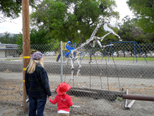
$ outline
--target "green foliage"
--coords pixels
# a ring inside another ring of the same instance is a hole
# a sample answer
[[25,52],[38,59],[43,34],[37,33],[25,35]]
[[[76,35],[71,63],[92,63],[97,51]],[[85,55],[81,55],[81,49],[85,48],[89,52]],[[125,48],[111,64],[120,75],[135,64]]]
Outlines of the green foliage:
[[[38,30],[38,31],[34,29],[33,28],[30,32],[30,44],[45,44],[50,43],[51,38],[47,36],[45,35],[47,35],[47,31],[43,30]],[[19,45],[22,45],[23,36],[21,33],[16,43]]]
[[[40,48],[39,45],[37,44],[44,44],[45,50],[48,51],[55,50],[53,49],[58,49],[59,46],[56,45],[60,43],[58,42],[60,41],[52,39],[49,35],[48,37],[48,32],[47,30],[43,30],[39,29],[41,30],[32,29],[30,32],[30,39],[31,49],[36,49],[40,51],[44,51],[41,45]],[[22,45],[23,36],[24,35],[20,34],[17,40],[16,44],[21,45]],[[38,45],[38,46],[31,46],[35,44],[36,45]],[[51,46],[53,47],[50,47]]]
[[153,43],[154,41],[154,36],[153,38],[154,33],[147,33],[143,32],[143,30],[141,28],[137,27],[135,21],[136,23],[136,19],[130,19],[127,15],[123,20],[123,24],[120,25],[120,29],[118,30],[118,34],[122,39],[124,41],[136,41],[138,43]]
[[[102,16],[104,20],[105,19],[112,17],[118,17],[118,13],[114,12],[115,2],[114,0],[100,0],[96,1],[92,0],[44,0],[40,5],[39,3],[37,10],[31,16],[31,23],[32,25],[42,29],[49,29],[50,31],[47,35],[57,40],[66,42],[67,41],[72,41],[72,43],[76,42],[77,43],[81,43],[85,41],[90,37],[94,29],[100,20]],[[101,33],[96,33],[102,36],[102,34],[103,30],[99,32]],[[80,33],[77,31],[80,30]]]
[[4,44],[16,44],[16,42],[18,38],[19,35],[17,34],[13,34],[15,35],[11,36],[10,33],[6,33],[8,32],[4,33],[4,36],[0,37],[0,42]]
[[154,32],[154,1],[152,0],[128,0],[127,3],[131,10],[133,10],[134,13],[137,19],[136,22],[137,26],[141,27],[144,31],[145,32]]
[[121,102],[123,101],[122,97],[117,97],[117,100]]
[[19,34],[18,38],[16,42],[16,44],[21,45],[22,45],[23,41],[22,43],[22,34]]
[[134,41],[134,38],[132,34],[132,29],[135,29],[135,26],[133,22],[130,18],[126,16],[123,20],[123,24],[120,25],[120,30],[119,28],[118,34],[122,39],[124,41]]
[[30,32],[30,44],[45,44],[50,43],[51,38],[47,36],[45,35],[47,35],[47,31],[45,30],[40,30],[38,31],[34,29],[33,28]]
[[[15,18],[19,17],[19,13],[21,13],[22,7],[22,0],[0,0],[0,11],[4,16],[9,17],[14,19]],[[30,4],[29,2],[30,6],[32,6],[34,7],[35,5],[34,0],[29,0]]]

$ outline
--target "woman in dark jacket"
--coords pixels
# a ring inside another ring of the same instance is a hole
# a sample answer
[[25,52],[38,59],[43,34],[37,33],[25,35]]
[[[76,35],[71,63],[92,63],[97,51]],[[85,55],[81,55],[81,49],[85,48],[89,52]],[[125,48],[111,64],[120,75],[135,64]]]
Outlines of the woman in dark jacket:
[[[36,52],[32,54],[30,63],[29,64],[25,73],[25,80],[26,92],[29,98],[29,116],[43,116],[43,114],[47,98],[47,95],[51,100],[51,93],[49,83],[48,76],[44,68],[42,54],[41,52]],[[36,112],[37,110],[37,114]]]

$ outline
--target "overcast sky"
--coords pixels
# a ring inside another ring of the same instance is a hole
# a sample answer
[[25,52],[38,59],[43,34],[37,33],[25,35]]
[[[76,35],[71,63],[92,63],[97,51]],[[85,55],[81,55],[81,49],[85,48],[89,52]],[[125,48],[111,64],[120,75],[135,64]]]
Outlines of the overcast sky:
[[[0,33],[8,32],[9,33],[17,33],[17,34],[21,32],[22,32],[22,14],[19,18],[9,21],[11,20],[7,19],[7,22],[0,23]],[[120,20],[117,22],[121,21],[121,19],[125,17],[127,15],[133,16],[131,15],[133,15],[131,11],[129,9],[126,3],[127,0],[115,0],[117,5],[117,9],[116,9],[120,14]]]

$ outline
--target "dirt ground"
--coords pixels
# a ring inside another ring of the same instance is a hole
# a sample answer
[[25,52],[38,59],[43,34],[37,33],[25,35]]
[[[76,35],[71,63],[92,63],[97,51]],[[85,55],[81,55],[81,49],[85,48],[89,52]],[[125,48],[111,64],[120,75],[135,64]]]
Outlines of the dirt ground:
[[[24,113],[23,111],[23,107],[22,107],[19,105],[14,105],[8,104],[0,103],[0,116],[28,116],[28,113]],[[46,116],[56,116],[57,113],[52,111],[48,109],[45,109],[44,114]]]
[[[111,102],[110,105],[106,106],[105,104],[108,104],[107,101],[101,100],[91,100],[93,101],[88,101],[90,102],[86,104],[90,106],[86,106],[88,107],[84,108],[85,107],[79,108],[74,109],[76,110],[70,109],[71,111],[70,116],[154,116],[154,104],[151,102],[140,101],[136,101],[136,102],[131,109],[124,109],[123,107],[123,103],[120,103],[119,105],[118,101],[114,102]],[[28,116],[28,111],[27,113],[23,113],[23,107],[19,105],[4,103],[0,103],[0,116]],[[47,103],[44,113],[44,116],[57,116],[56,110],[56,107],[48,107],[51,106]],[[110,109],[110,111],[104,110],[105,109]],[[90,104],[94,103],[93,104],[93,105]],[[104,106],[104,107],[101,106],[105,105]]]
[[[136,100],[132,107],[130,109],[126,109],[124,108],[125,100],[118,98],[114,101],[110,101],[106,99],[96,99],[88,97],[74,96],[71,95],[72,100],[74,105],[78,107],[70,108],[70,112],[71,116],[154,116],[154,103],[151,101],[138,101]],[[22,74],[14,73],[2,72],[4,73],[0,73],[0,116],[28,116],[28,114],[24,114],[23,111],[22,103],[23,99],[22,94],[22,79],[19,79],[19,77],[22,77]],[[153,79],[149,80],[145,79],[139,79],[137,80],[129,78],[130,79],[120,79],[121,83],[121,86],[128,90],[132,93],[130,94],[138,94],[154,96],[154,81]],[[44,111],[45,116],[56,116],[57,109],[56,105],[51,104],[48,100],[46,104],[45,113]],[[50,84],[50,88],[56,88],[59,83],[57,82],[57,78],[58,77],[54,76],[55,78],[51,77],[49,73]],[[76,86],[81,86],[79,85],[85,86],[89,86],[85,80],[87,80],[86,77],[82,77],[82,83],[81,80],[76,80],[77,84]],[[117,90],[117,88],[116,88],[118,84],[114,79],[110,80],[110,90]],[[92,86],[93,86],[97,87],[98,83],[94,83],[96,79],[96,77],[93,81]],[[54,93],[52,94],[53,98],[57,95]],[[132,100],[128,100],[128,105],[131,101]],[[127,86],[125,83],[127,80]],[[105,83],[102,84],[105,85]]]

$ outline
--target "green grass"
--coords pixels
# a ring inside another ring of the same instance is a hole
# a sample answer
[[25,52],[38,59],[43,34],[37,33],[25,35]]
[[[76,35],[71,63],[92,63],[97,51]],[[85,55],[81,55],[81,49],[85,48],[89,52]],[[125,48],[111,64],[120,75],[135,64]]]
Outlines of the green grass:
[[15,59],[5,59],[9,61],[12,60],[17,60]]
[[[133,57],[113,57],[114,60],[121,60],[124,61],[122,60],[127,61],[133,61]],[[146,62],[147,61],[154,61],[154,57],[148,57],[147,59],[146,56],[144,60],[144,57],[137,57],[137,61],[145,61],[146,58]],[[104,61],[105,59],[108,60],[108,59],[109,58],[109,60],[113,60],[112,59],[112,57],[108,57],[103,57],[103,59]],[[92,57],[93,61],[95,58],[98,60],[101,60],[102,58],[102,57]],[[90,59],[90,57],[85,57],[82,59]],[[136,57],[134,57],[134,60],[136,60]]]

